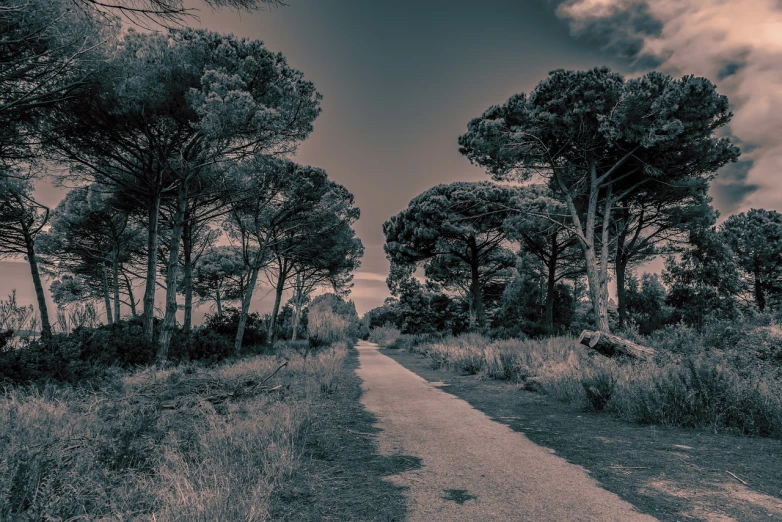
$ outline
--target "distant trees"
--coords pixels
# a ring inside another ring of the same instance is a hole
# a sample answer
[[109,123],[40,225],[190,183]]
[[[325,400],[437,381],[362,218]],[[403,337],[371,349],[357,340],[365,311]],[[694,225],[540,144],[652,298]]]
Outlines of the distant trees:
[[599,330],[608,331],[608,272],[613,223],[616,209],[641,191],[674,186],[699,178],[710,179],[719,167],[736,159],[740,151],[726,138],[715,138],[715,131],[729,122],[731,117],[727,98],[718,94],[713,84],[706,79],[687,76],[677,80],[656,71],[630,81],[604,67],[585,71],[554,71],[529,94],[514,95],[504,105],[491,107],[481,116],[469,122],[467,133],[460,137],[460,151],[473,162],[484,167],[497,179],[521,181],[541,176],[566,204],[573,229],[583,252],[591,299]]
[[572,227],[565,203],[557,199],[555,193],[543,186],[533,185],[519,188],[515,205],[519,212],[510,216],[505,224],[508,231],[508,238],[521,242],[522,250],[540,262],[544,268],[545,288],[545,303],[544,330],[551,332],[554,327],[554,309],[557,283],[566,278],[572,278],[583,274],[583,259],[576,250],[578,241]]
[[[235,345],[236,351],[240,349],[244,326],[260,273],[276,263],[282,263],[283,271],[277,270],[275,285],[279,295],[294,266],[301,266],[302,262],[319,263],[313,259],[314,250],[307,246],[311,242],[326,244],[326,235],[339,233],[346,224],[352,224],[358,216],[358,211],[353,206],[353,198],[344,188],[329,180],[323,169],[297,165],[291,161],[257,157],[237,165],[235,174],[241,186],[243,196],[231,202],[231,210],[224,224],[230,238],[240,248],[245,270],[249,275],[241,300],[241,312]],[[353,255],[347,249],[343,255]]]
[[242,297],[248,276],[241,254],[235,247],[227,246],[220,246],[212,248],[203,254],[195,264],[193,276],[193,289],[201,304],[213,301],[216,307],[216,314],[218,318],[222,316],[224,303],[238,300]]
[[751,209],[750,211],[729,217],[721,226],[720,231],[725,240],[736,254],[738,265],[749,280],[755,304],[760,311],[764,311],[770,299],[778,305],[778,299],[782,292],[782,216],[779,212],[760,209]]
[[321,344],[326,344],[349,338],[355,338],[358,334],[360,323],[353,301],[346,301],[338,295],[328,293],[317,296],[308,307],[308,329],[311,342]]
[[[411,273],[418,266],[423,266],[427,277],[448,288],[462,289],[467,297],[472,321],[476,326],[484,326],[486,319],[484,300],[485,290],[498,278],[505,280],[509,275],[508,269],[514,264],[513,256],[505,247],[507,236],[504,222],[513,210],[513,190],[488,183],[471,183],[461,182],[432,188],[413,199],[406,210],[393,217],[383,225],[386,240],[385,251],[392,265],[398,265],[398,274]],[[394,286],[394,273],[392,269],[388,287]]]
[[24,256],[29,264],[36,294],[41,322],[41,337],[47,339],[51,337],[52,331],[40,271],[36,247],[36,240],[49,219],[49,209],[32,198],[32,184],[24,179],[17,173],[5,167],[0,167],[0,227],[0,258]]
[[662,280],[668,287],[667,303],[676,309],[675,320],[682,320],[689,324],[700,327],[709,316],[734,317],[737,312],[736,296],[741,290],[740,275],[736,257],[730,247],[713,227],[693,231],[690,235],[690,248],[683,252],[678,261],[672,256],[667,259],[662,275]]
[[128,209],[118,208],[116,194],[104,192],[105,188],[96,184],[89,187],[74,189],[68,192],[52,214],[50,229],[41,238],[41,252],[46,255],[51,271],[60,276],[71,275],[70,284],[63,284],[63,280],[58,281],[56,287],[62,300],[68,301],[67,288],[78,289],[77,295],[73,295],[73,300],[98,296],[104,299],[107,321],[111,324],[120,320],[120,276],[122,265],[141,253],[140,231],[132,224]]

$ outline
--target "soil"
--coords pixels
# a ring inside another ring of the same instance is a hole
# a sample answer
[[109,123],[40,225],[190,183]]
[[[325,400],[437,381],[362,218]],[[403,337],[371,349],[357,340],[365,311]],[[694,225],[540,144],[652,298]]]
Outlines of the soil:
[[383,353],[430,382],[440,382],[439,388],[464,400],[493,419],[523,434],[534,443],[548,448],[571,463],[583,466],[600,485],[633,505],[640,511],[664,521],[782,521],[782,441],[687,429],[630,424],[603,413],[585,411],[571,404],[560,403],[553,398],[520,389],[517,385],[431,368],[427,360],[418,354],[383,348]]

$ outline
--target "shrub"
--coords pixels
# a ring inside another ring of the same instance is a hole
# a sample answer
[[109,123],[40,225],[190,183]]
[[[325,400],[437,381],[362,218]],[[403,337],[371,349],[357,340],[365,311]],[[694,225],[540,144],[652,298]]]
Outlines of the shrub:
[[[210,330],[228,339],[232,343],[236,336],[241,312],[236,308],[225,308],[221,316],[215,315],[206,315],[203,330]],[[244,348],[256,346],[262,346],[266,344],[268,336],[267,328],[263,320],[258,313],[248,313],[242,344]]]
[[201,361],[211,365],[229,358],[234,354],[233,345],[233,338],[229,338],[209,329],[200,329],[189,335],[179,331],[172,339],[169,348],[169,359],[175,362],[194,361]]
[[617,380],[613,373],[607,369],[600,369],[581,378],[581,383],[584,389],[587,401],[593,410],[598,411],[603,411],[611,398],[616,387]]
[[130,367],[149,364],[155,360],[156,344],[143,341],[140,320],[133,319],[109,326],[105,325],[97,328],[78,328],[70,334],[56,334],[50,339],[31,342],[25,347],[0,353],[0,380],[15,383],[41,382],[50,380],[62,382],[76,383],[89,379],[104,376],[111,366]]
[[369,341],[377,344],[382,347],[385,347],[392,343],[401,336],[400,330],[391,325],[384,325],[386,326],[375,327],[369,330]]
[[[512,339],[495,341],[472,334],[419,344],[413,343],[411,350],[427,358],[432,368],[484,374],[487,378],[517,382],[528,390],[545,393],[562,401],[587,406],[596,411],[607,411],[631,422],[732,431],[748,435],[782,437],[782,380],[780,340],[772,327],[749,328],[746,324],[706,324],[701,333],[689,327],[666,327],[642,342],[658,347],[662,361],[628,361],[621,359],[607,359],[578,345],[573,338],[564,337],[535,340]],[[400,338],[400,344],[410,341]]]

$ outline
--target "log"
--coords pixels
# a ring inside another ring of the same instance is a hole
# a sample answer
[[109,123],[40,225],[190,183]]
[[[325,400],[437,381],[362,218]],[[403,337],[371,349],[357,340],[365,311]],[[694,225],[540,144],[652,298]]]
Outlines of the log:
[[641,345],[615,335],[604,332],[583,330],[579,338],[579,343],[595,350],[599,353],[609,358],[620,355],[636,359],[650,360],[656,353],[654,349]]

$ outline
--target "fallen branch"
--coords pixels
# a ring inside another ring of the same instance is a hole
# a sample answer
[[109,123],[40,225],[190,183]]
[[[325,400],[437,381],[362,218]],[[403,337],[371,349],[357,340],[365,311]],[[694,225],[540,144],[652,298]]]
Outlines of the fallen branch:
[[599,353],[610,358],[616,355],[621,355],[636,359],[640,359],[647,360],[653,358],[656,353],[654,349],[641,345],[615,335],[606,332],[583,330],[579,338],[579,343],[595,350]]
[[726,471],[726,473],[730,475],[738,481],[747,486],[748,486],[748,483],[743,480],[730,471]]

